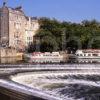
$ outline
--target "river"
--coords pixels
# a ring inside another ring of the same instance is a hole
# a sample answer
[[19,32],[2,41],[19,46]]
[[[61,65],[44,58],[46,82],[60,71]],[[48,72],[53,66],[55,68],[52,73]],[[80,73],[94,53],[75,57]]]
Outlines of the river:
[[15,76],[11,76],[11,79],[16,82],[27,86],[30,87],[35,88],[51,95],[53,95],[53,96],[58,98],[58,96],[60,100],[100,100],[100,78],[99,71],[100,71],[99,69],[96,73],[96,71],[90,70],[90,73],[89,70],[84,72],[82,68],[80,71],[76,71],[74,74],[74,70],[73,68],[73,72],[67,71],[59,72],[61,71],[57,72],[36,72],[26,73],[18,74]]

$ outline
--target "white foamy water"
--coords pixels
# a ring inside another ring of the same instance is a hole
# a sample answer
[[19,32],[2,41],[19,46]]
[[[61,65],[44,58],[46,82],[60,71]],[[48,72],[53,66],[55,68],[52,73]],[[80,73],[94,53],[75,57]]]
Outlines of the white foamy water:
[[[98,68],[96,71],[96,69],[94,70],[87,70],[69,71],[65,72],[67,71],[58,72],[60,71],[56,72],[51,71],[43,72],[35,72],[19,74],[15,76],[11,76],[11,79],[16,82],[30,87],[35,88],[42,91],[47,93],[56,97],[59,97],[60,99],[61,100],[86,100],[83,98],[87,98],[88,96],[85,97],[78,93],[79,91],[84,93],[88,93],[93,87],[94,90],[94,87],[99,88],[100,88],[100,79],[99,81],[100,76],[99,76],[100,74]],[[97,75],[97,78],[93,77]],[[84,88],[85,90],[83,91],[82,89]],[[89,99],[87,100],[91,100],[93,99]],[[76,88],[74,87],[77,86]],[[81,95],[80,97],[78,96]]]

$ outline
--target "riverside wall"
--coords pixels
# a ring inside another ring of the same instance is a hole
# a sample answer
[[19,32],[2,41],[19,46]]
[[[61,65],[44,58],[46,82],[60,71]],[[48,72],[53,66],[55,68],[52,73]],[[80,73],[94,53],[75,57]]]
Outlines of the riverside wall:
[[14,62],[19,61],[23,59],[23,57],[22,59],[23,53],[19,53],[15,50],[17,49],[9,48],[0,48],[0,63],[16,63]]

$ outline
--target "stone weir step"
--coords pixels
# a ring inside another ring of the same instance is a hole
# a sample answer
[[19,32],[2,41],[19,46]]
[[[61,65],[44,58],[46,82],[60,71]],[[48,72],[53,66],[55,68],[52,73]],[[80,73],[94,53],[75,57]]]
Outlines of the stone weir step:
[[4,79],[0,79],[0,100],[59,100],[61,99],[52,96],[45,93],[42,92],[44,91],[41,91],[28,87],[14,82],[5,80]]

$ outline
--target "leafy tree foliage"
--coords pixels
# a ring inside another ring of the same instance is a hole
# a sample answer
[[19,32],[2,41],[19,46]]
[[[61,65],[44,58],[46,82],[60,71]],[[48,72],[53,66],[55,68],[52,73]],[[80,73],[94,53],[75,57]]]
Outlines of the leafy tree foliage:
[[[53,51],[62,50],[63,48],[63,43],[65,47],[65,49],[67,49],[71,48],[71,50],[75,50],[79,49],[79,42],[82,46],[82,49],[86,49],[89,48],[88,45],[89,43],[92,39],[93,38],[97,36],[98,38],[100,35],[100,23],[98,21],[94,20],[91,21],[85,20],[80,23],[78,23],[64,22],[66,21],[62,22],[58,21],[55,19],[44,18],[40,18],[39,20],[40,26],[40,28],[36,35],[36,36],[41,37],[41,40],[40,49],[42,52],[47,51],[51,51],[49,52]],[[95,41],[91,44],[92,49],[93,48],[98,49],[100,48],[100,39],[99,39]],[[69,41],[68,42],[69,38],[73,38],[71,37],[77,37],[76,39],[72,39]]]

